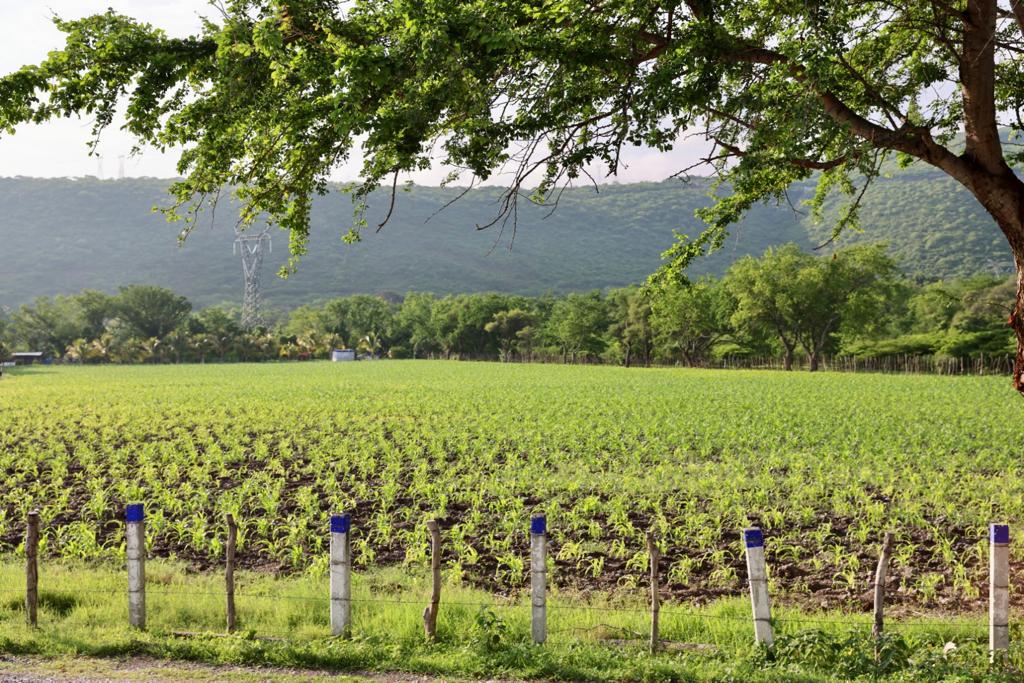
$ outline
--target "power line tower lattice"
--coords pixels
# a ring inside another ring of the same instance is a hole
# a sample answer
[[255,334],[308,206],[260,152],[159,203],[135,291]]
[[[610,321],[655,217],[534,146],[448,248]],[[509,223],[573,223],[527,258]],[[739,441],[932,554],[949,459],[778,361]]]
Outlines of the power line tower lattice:
[[244,291],[241,321],[243,327],[249,328],[259,325],[262,321],[260,309],[260,285],[264,248],[270,253],[272,249],[269,226],[258,232],[249,232],[239,228],[235,229],[234,254],[241,254],[244,280]]

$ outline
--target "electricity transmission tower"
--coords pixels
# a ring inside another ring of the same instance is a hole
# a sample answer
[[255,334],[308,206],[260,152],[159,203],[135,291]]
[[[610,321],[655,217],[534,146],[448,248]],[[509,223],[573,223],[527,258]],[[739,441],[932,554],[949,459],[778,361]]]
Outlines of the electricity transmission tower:
[[260,281],[265,245],[269,253],[272,249],[271,240],[269,234],[269,226],[258,232],[249,232],[239,228],[235,229],[234,253],[241,255],[244,279],[244,291],[241,322],[243,327],[250,328],[261,323],[260,304]]

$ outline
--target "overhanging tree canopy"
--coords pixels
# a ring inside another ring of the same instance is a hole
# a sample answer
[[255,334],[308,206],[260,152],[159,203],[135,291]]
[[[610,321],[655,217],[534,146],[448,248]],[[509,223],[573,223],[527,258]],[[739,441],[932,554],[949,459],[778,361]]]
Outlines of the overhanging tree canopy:
[[[683,240],[670,254],[677,270],[722,239],[726,227],[757,201],[782,198],[789,183],[820,172],[818,204],[830,190],[851,197],[836,229],[855,221],[858,194],[889,156],[920,160],[944,171],[969,189],[1003,230],[1021,275],[1011,324],[1019,340],[1014,384],[1024,391],[1024,185],[1011,168],[1020,155],[1004,151],[999,128],[1020,129],[1024,97],[1024,4],[1019,0],[910,0],[897,3],[865,0],[443,0],[230,0],[216,9],[200,36],[182,39],[111,12],[76,21],[58,21],[68,43],[39,66],[29,66],[0,80],[0,125],[9,130],[19,123],[84,113],[95,116],[97,133],[114,120],[118,102],[127,101],[127,129],[145,144],[182,147],[177,212],[186,218],[226,187],[237,187],[246,222],[264,213],[291,232],[293,254],[304,252],[312,195],[326,192],[329,171],[358,148],[366,155],[357,199],[382,184],[394,187],[400,173],[443,162],[483,180],[503,166],[513,173],[497,222],[513,219],[526,183],[540,178],[531,197],[555,202],[561,184],[585,177],[598,161],[614,173],[626,144],[668,150],[683,132],[698,126],[713,144],[709,159],[730,190],[701,216],[708,228],[696,241]],[[959,134],[965,139],[962,153],[949,144]]]

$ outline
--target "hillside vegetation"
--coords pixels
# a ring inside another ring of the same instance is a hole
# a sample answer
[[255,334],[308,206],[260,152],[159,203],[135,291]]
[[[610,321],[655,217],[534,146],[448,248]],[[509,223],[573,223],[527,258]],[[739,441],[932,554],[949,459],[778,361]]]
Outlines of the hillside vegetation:
[[[568,190],[551,216],[547,208],[524,206],[513,238],[512,226],[476,230],[495,215],[499,190],[486,188],[471,192],[441,213],[437,212],[461,190],[417,187],[400,194],[392,221],[378,234],[372,230],[388,201],[381,195],[372,203],[364,242],[346,246],[340,238],[353,220],[349,197],[339,191],[316,201],[312,244],[297,273],[285,281],[273,274],[287,259],[287,236],[274,230],[273,250],[265,266],[264,293],[268,305],[285,308],[349,293],[502,291],[529,294],[588,290],[640,282],[660,264],[660,253],[673,243],[673,229],[692,234],[699,231],[692,212],[707,202],[707,181],[696,180],[688,184],[672,181]],[[232,250],[234,213],[226,201],[179,247],[176,240],[180,226],[167,223],[152,207],[166,203],[166,179],[105,180],[0,178],[0,236],[4,265],[0,270],[0,306],[14,307],[37,296],[76,292],[88,288],[110,291],[125,283],[155,284],[173,288],[201,306],[240,300],[242,267]],[[885,240],[908,273],[923,280],[1010,272],[1009,250],[994,224],[965,191],[939,175],[912,169],[881,180],[866,195],[862,233],[846,235],[841,243]],[[808,249],[829,239],[830,223],[814,225],[809,217],[786,205],[757,207],[734,229],[725,249],[697,263],[694,274],[721,274],[735,260],[747,254],[761,254],[767,246],[792,242]],[[810,194],[810,186],[796,186],[790,194],[795,207]]]

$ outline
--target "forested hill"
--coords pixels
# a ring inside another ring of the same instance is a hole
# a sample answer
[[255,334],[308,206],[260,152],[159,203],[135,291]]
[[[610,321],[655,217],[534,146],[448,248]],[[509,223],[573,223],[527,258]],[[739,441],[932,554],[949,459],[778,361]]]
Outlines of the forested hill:
[[[673,228],[693,235],[698,230],[692,212],[706,201],[707,183],[669,181],[566,191],[556,212],[526,205],[521,210],[511,250],[512,226],[475,229],[495,216],[498,189],[475,189],[446,210],[436,212],[460,190],[419,187],[400,193],[392,220],[380,233],[374,233],[375,220],[387,206],[386,195],[373,200],[364,242],[346,246],[340,238],[352,221],[351,199],[340,191],[315,202],[312,242],[297,274],[283,281],[273,273],[287,258],[287,234],[273,231],[273,250],[264,269],[265,299],[270,306],[287,307],[349,293],[427,291],[438,293],[492,290],[532,294],[618,286],[641,281],[660,264],[659,254],[673,242]],[[150,209],[167,201],[167,180],[149,179],[111,180],[0,178],[0,306],[15,306],[39,295],[77,292],[86,287],[110,291],[125,283],[164,284],[201,305],[240,301],[242,265],[233,253],[232,208],[223,202],[211,227],[209,215],[180,249],[176,240],[178,227]],[[865,197],[861,234],[850,234],[843,242],[885,240],[910,274],[926,279],[1010,271],[1009,253],[995,225],[963,189],[938,174],[909,170],[879,182]],[[813,226],[808,218],[785,206],[758,207],[735,228],[724,250],[698,263],[693,273],[720,273],[735,259],[747,253],[759,254],[769,245],[795,241],[807,248],[828,240],[830,225]],[[800,186],[790,194],[795,205],[810,194],[810,186]]]

